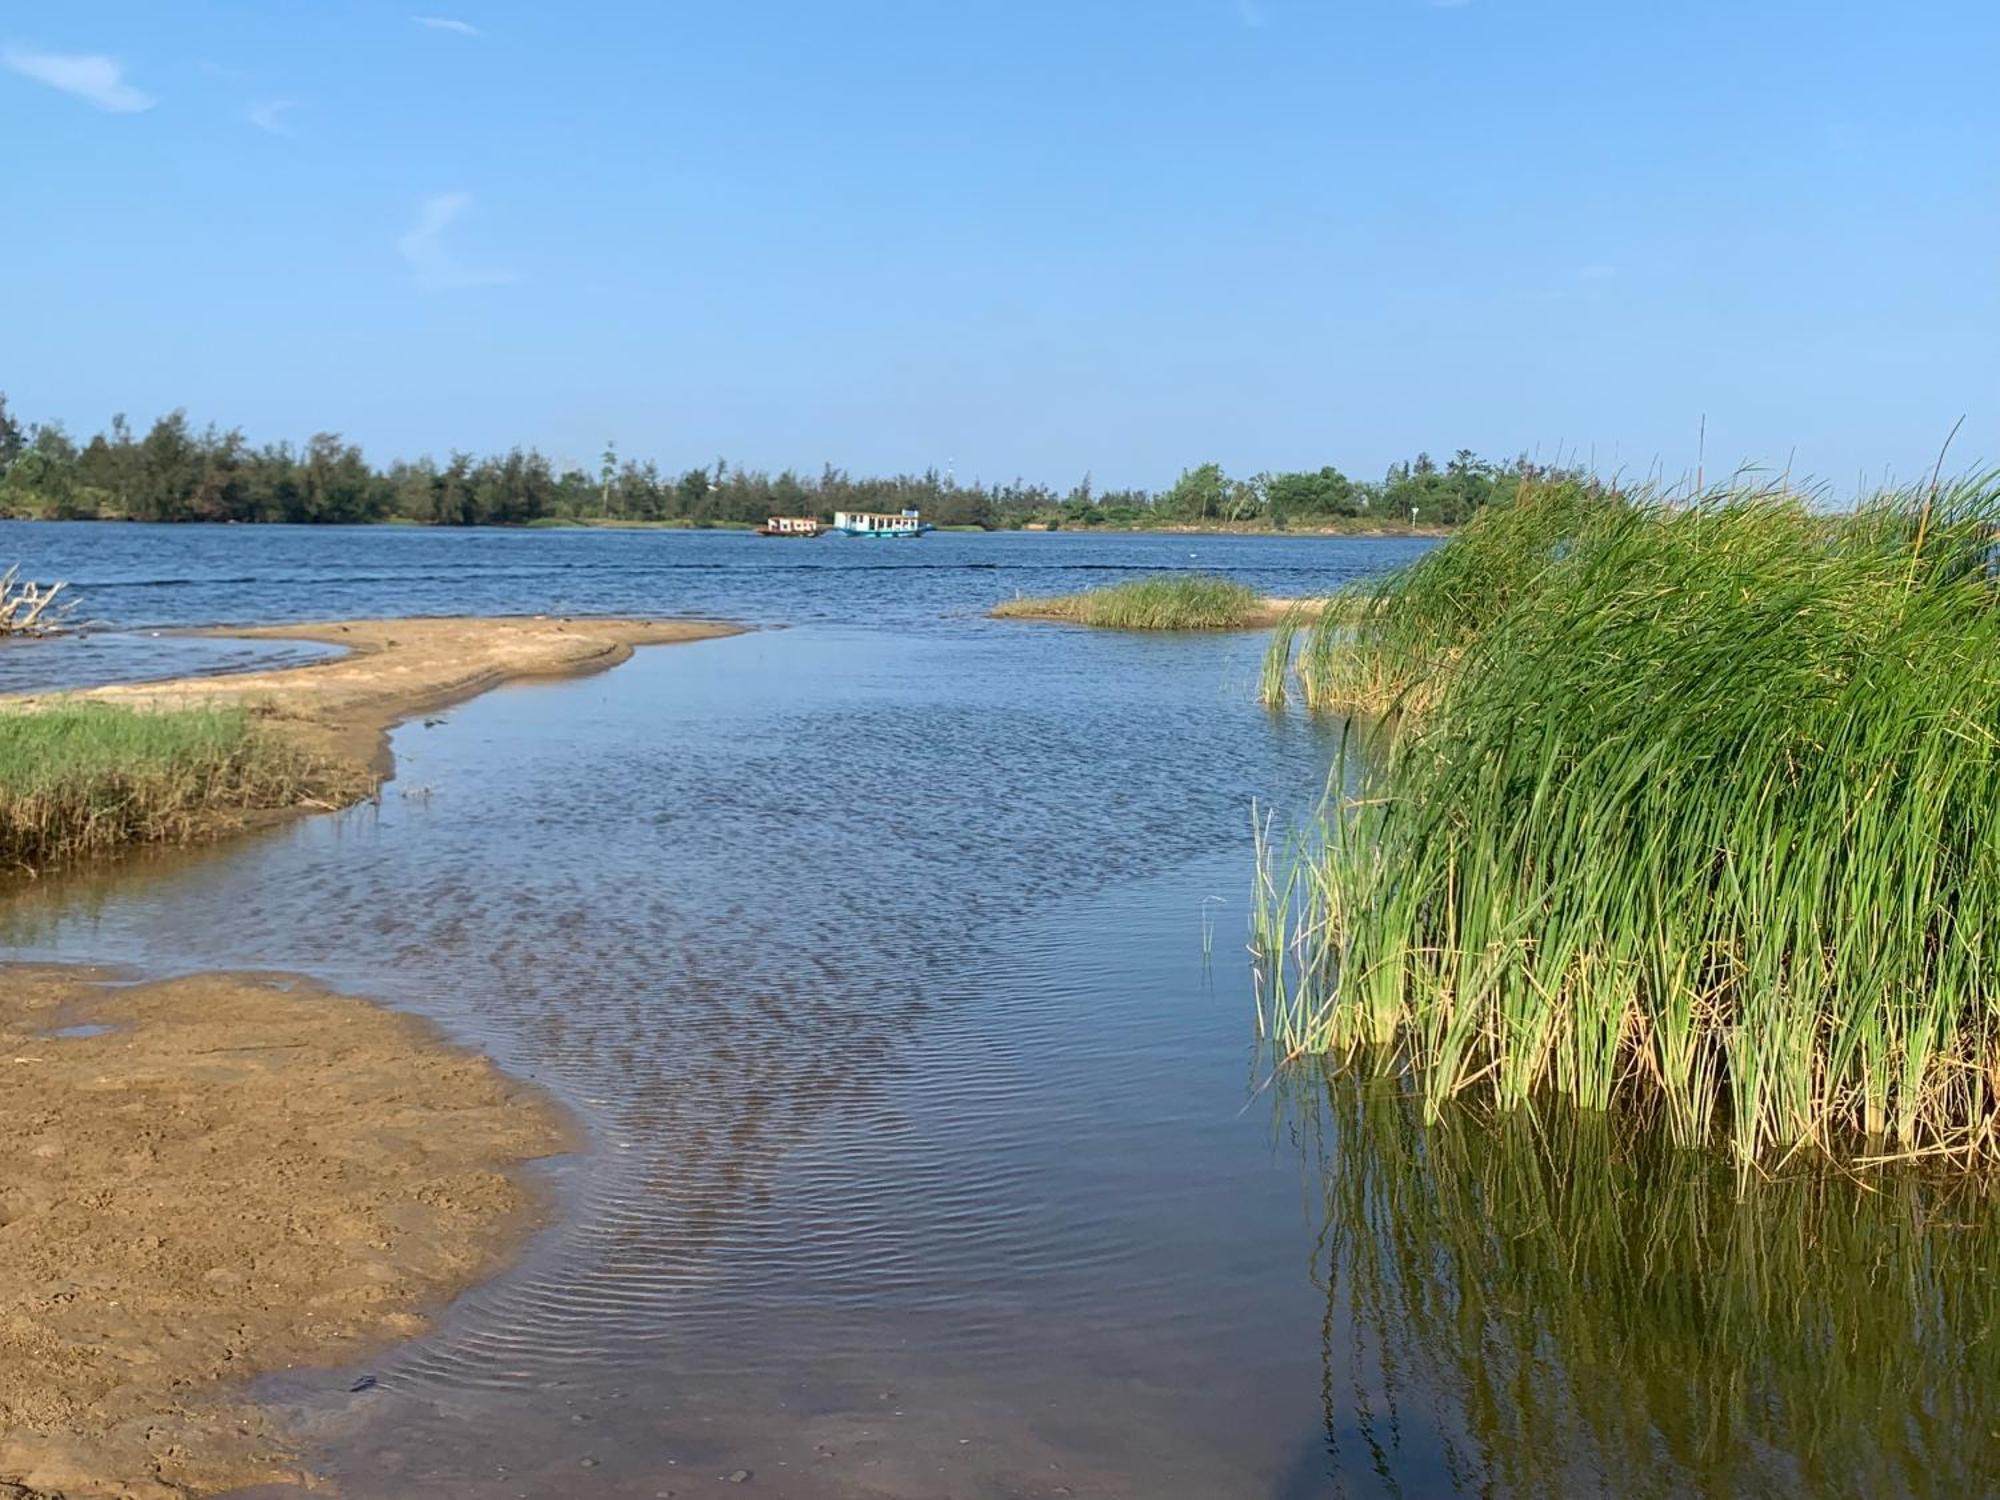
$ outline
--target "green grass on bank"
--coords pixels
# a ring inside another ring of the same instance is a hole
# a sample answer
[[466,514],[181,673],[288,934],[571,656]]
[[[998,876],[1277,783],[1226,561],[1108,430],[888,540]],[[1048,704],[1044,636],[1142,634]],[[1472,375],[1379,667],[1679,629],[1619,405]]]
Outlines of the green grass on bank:
[[1784,494],[1734,493],[1681,507],[1554,494],[1546,511],[1492,512],[1373,595],[1375,604],[1326,649],[1324,703],[1409,710],[1347,766],[1351,796],[1290,854],[1268,850],[1258,917],[1266,1021],[1282,1048],[1363,1058],[1415,1081],[1433,1112],[1467,1092],[1511,1108],[1556,1095],[1591,1109],[1630,1107],[1658,1118],[1685,1144],[1727,1140],[1744,1168],[1805,1148],[1866,1161],[1918,1153],[2000,1162],[2000,589],[1993,570],[2000,483],[1982,480],[1931,494],[1893,494],[1843,516],[1819,515]]
[[152,712],[98,704],[80,704],[0,715],[0,869],[35,871],[134,844],[186,844],[238,825],[248,814],[312,803],[339,805],[366,793],[366,775],[310,756],[241,709],[204,709]]
[[1254,623],[1263,611],[1258,595],[1247,586],[1228,579],[1197,573],[1161,574],[1074,595],[1006,600],[991,612],[996,617],[1068,621],[1101,628],[1136,630],[1202,630],[1239,628]]

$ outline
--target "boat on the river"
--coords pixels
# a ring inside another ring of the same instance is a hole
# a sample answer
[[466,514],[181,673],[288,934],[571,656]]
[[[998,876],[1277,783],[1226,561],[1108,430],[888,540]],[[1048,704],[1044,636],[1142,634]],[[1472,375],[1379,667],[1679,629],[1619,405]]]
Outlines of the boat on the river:
[[906,509],[899,513],[880,513],[836,511],[832,530],[851,536],[897,538],[916,537],[935,529],[931,524],[923,522],[918,509]]
[[821,534],[822,526],[814,517],[770,516],[763,525],[755,529],[755,534],[759,536],[813,538]]

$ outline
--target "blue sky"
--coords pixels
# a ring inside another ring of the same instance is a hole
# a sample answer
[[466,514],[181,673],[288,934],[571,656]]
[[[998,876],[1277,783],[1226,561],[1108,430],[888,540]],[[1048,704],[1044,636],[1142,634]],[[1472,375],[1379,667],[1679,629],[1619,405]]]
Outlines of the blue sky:
[[1704,417],[1709,475],[1749,460],[1854,490],[1863,478],[1923,473],[1961,413],[1954,468],[2000,454],[2000,5],[1917,1],[1658,0],[975,0],[554,4],[547,0],[50,0],[0,6],[0,121],[9,208],[0,242],[0,384],[18,411],[92,431],[120,409],[141,422],[176,404],[262,440],[338,429],[381,457],[525,443],[589,462],[606,440],[674,467],[713,460],[882,471],[951,464],[958,476],[1155,485],[1206,459],[1240,473],[1332,463],[1364,477],[1420,449],[1573,455],[1630,473],[1690,471]]

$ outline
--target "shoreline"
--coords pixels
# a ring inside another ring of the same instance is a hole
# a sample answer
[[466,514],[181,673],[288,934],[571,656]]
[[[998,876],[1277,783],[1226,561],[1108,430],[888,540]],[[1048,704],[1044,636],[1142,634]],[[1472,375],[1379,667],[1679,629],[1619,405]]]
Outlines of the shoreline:
[[291,667],[0,696],[2,710],[22,713],[66,703],[93,702],[138,709],[236,707],[250,710],[310,750],[368,768],[379,780],[394,774],[388,733],[409,718],[458,704],[511,681],[555,679],[603,671],[628,659],[638,646],[683,643],[740,634],[747,628],[722,622],[621,617],[447,616],[324,621],[266,626],[217,626],[188,631],[192,635],[224,638],[311,641],[347,648],[344,655]]
[[[208,972],[134,984],[119,970],[83,965],[0,965],[0,1058],[16,1087],[0,1090],[0,1126],[19,1147],[0,1195],[0,1296],[16,1311],[0,1324],[0,1494],[165,1500],[264,1484],[312,1485],[275,1415],[245,1394],[250,1377],[290,1367],[332,1368],[420,1335],[450,1300],[507,1267],[553,1206],[527,1165],[583,1146],[583,1131],[552,1098],[420,1017],[289,974]],[[211,628],[196,634],[331,642],[348,653],[304,666],[0,698],[8,713],[90,701],[138,709],[245,708],[313,752],[393,774],[390,733],[397,724],[513,681],[576,677],[621,664],[639,647],[740,634],[741,627],[700,621],[456,617]],[[330,809],[294,804],[239,827]]]
[[[0,514],[0,521],[42,525],[167,526],[199,529],[249,525],[298,529],[364,529],[380,527],[446,532],[463,531],[515,532],[589,530],[751,534],[759,523],[754,521],[714,521],[699,523],[683,519],[650,520],[596,516],[544,517],[524,522],[488,522],[465,525],[441,525],[402,517],[332,522],[149,520],[107,515],[60,518],[42,515]],[[1170,536],[1200,535],[1354,539],[1443,539],[1466,524],[1438,525],[1395,523],[1376,526],[1289,524],[1283,527],[1224,522],[1208,523],[1181,522],[1146,525],[1065,521],[1053,526],[1032,521],[991,527],[954,523],[935,526],[938,532],[969,535],[1067,534],[1071,535]]]
[[13,1312],[0,1325],[0,1492],[165,1500],[263,1483],[313,1483],[275,1416],[245,1394],[251,1377],[297,1366],[333,1368],[422,1334],[451,1298],[507,1266],[552,1207],[549,1192],[527,1175],[528,1164],[577,1149],[582,1133],[551,1098],[416,1016],[283,974],[205,974],[131,984],[122,972],[88,967],[0,966],[0,1042],[17,1086],[0,1092],[0,1125],[18,1145],[0,1206],[0,1294]]

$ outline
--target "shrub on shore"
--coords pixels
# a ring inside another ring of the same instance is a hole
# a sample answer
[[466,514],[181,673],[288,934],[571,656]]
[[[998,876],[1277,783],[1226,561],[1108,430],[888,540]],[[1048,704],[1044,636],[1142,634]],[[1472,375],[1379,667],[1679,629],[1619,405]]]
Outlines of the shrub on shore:
[[307,754],[240,708],[140,711],[102,704],[81,703],[0,715],[0,869],[34,871],[129,845],[190,843],[238,825],[250,814],[302,805],[338,806],[367,794],[366,773]]
[[[2000,1161],[2000,592],[1992,565],[2000,482],[1982,480],[1936,493],[1893,495],[1835,517],[1769,492],[1719,495],[1692,506],[1564,501],[1545,515],[1489,515],[1384,588],[1332,661],[1321,702],[1405,712],[1308,849],[1266,859],[1259,919],[1268,1023],[1284,1049],[1368,1056],[1417,1080],[1431,1109],[1468,1090],[1513,1107],[1554,1094],[1594,1110],[1624,1104],[1658,1114],[1682,1142],[1728,1140],[1742,1167],[1805,1148],[1870,1160],[1926,1153]],[[1426,642],[1398,605],[1423,611],[1437,638]]]
[[1237,581],[1200,573],[1172,573],[1147,577],[1101,589],[1071,595],[1040,598],[1019,598],[1002,603],[991,612],[995,617],[1061,620],[1102,628],[1134,630],[1207,630],[1240,628],[1256,623],[1266,610],[1256,592]]

